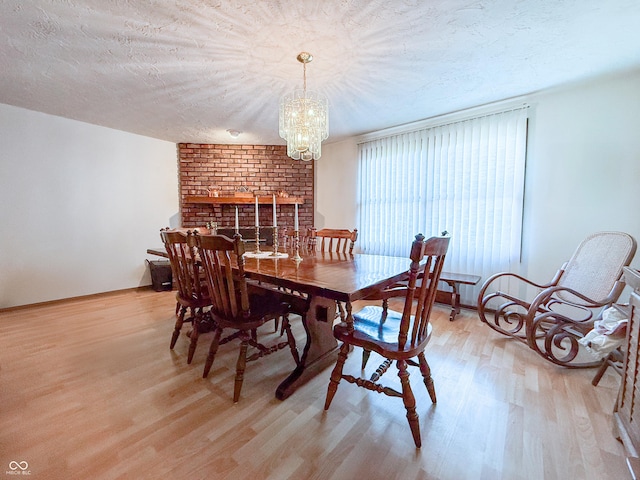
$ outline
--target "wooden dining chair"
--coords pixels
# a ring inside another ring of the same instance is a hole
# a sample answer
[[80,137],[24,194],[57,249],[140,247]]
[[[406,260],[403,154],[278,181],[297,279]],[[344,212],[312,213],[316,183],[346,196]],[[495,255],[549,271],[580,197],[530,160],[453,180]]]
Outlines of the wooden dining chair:
[[[284,227],[282,235],[282,247],[286,249],[293,249],[295,246],[295,232],[294,228],[290,227]],[[306,228],[304,229],[300,229],[299,234],[299,249],[308,249],[311,241],[311,236],[312,228]]]
[[353,253],[353,249],[358,236],[357,228],[353,230],[343,229],[324,228],[319,230],[312,229],[309,235],[309,242],[310,246],[314,247],[318,250],[324,252],[347,253]]
[[[382,306],[367,306],[342,323],[335,325],[333,330],[335,338],[342,342],[336,365],[331,374],[324,409],[328,411],[341,379],[360,387],[390,396],[402,398],[407,412],[407,417],[416,447],[421,448],[420,430],[415,398],[410,385],[408,366],[418,366],[432,402],[436,403],[435,389],[424,351],[431,337],[430,316],[450,237],[434,237],[427,240],[419,233],[412,244],[407,285],[388,289],[372,296],[367,300],[382,300]],[[357,347],[380,354],[385,360],[369,378],[356,377],[342,373],[351,347]],[[401,392],[379,383],[380,378],[391,366],[395,360],[401,384]],[[404,296],[404,307],[401,313],[389,309],[387,299]],[[417,301],[413,315],[414,301]]]
[[[289,288],[279,287],[279,289],[289,295],[294,297],[295,301],[290,302],[291,308],[290,312],[299,315],[302,319],[306,314],[306,310],[308,307],[308,296],[302,292]],[[315,248],[315,230],[312,226],[300,230],[299,235],[299,248],[301,252]],[[290,254],[295,247],[295,230],[291,227],[284,227],[282,234],[282,244],[283,249],[288,250]],[[275,327],[276,332],[280,328],[280,335],[283,336],[283,330],[276,318]]]
[[[318,230],[312,228],[309,234],[309,248],[315,249],[321,252],[348,254],[352,254],[355,243],[358,237],[358,233],[357,229],[352,230],[342,229],[325,228]],[[345,320],[345,309],[340,301],[336,302],[337,308],[336,312],[338,317],[343,321]]]
[[[211,235],[203,236],[194,234],[195,242],[211,296],[212,306],[210,312],[214,325],[214,335],[205,364],[203,378],[207,378],[219,346],[232,338],[239,338],[241,343],[236,368],[235,384],[233,398],[234,403],[238,402],[243,382],[246,363],[278,351],[288,346],[296,364],[299,365],[299,357],[289,323],[289,306],[283,293],[274,288],[247,281],[244,266],[245,245],[240,234],[236,234],[233,239],[222,235]],[[266,322],[280,317],[288,341],[266,346],[257,341],[257,329]],[[224,329],[234,330],[231,335],[221,340]],[[248,356],[248,347],[253,347],[257,350]]]
[[[164,230],[170,230],[176,232],[182,232],[185,234],[190,231],[196,231],[201,234],[207,234],[212,233],[208,227],[188,227],[190,228],[182,227],[176,227],[172,228],[168,227],[165,227]],[[176,315],[179,315],[179,313],[181,306],[180,302],[176,302]]]
[[[170,349],[174,348],[184,322],[191,322],[192,327],[187,363],[191,363],[205,316],[204,309],[212,304],[202,270],[196,261],[195,244],[190,230],[165,228],[161,230],[160,234],[170,261],[174,281],[177,285],[176,299],[177,303],[176,312],[177,317],[170,344]],[[190,311],[190,316],[185,319],[187,311]]]

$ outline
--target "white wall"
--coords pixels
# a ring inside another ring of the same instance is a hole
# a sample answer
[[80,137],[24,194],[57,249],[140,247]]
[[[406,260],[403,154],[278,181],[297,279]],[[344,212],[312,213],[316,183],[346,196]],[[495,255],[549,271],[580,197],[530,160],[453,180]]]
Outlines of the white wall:
[[[144,261],[146,248],[159,245],[158,229],[177,222],[178,208],[177,154],[175,144],[0,104],[0,308],[146,285],[151,282]],[[544,92],[524,98],[531,105],[526,185],[522,273],[537,281],[546,281],[588,233],[601,230],[623,230],[640,239],[640,216],[636,211],[640,198],[640,71],[560,90]],[[315,227],[357,227],[357,150],[355,138],[338,143],[323,145],[323,156],[316,164]],[[632,265],[640,265],[640,254]]]
[[[591,232],[607,230],[625,231],[640,241],[640,216],[637,212],[640,198],[640,71],[632,74],[601,80],[569,89],[539,94],[531,98],[532,110],[529,133],[525,202],[524,249],[524,270],[531,279],[546,280],[564,260],[568,259],[579,242]],[[631,265],[640,265],[640,254]]]
[[0,104],[0,272],[0,308],[15,306],[151,284],[145,261],[147,247],[160,246],[159,232],[178,211],[177,157],[176,144]]
[[357,174],[357,145],[353,139],[338,143],[323,145],[323,153],[320,159],[315,163],[315,202],[314,225],[317,229],[326,228],[346,228],[351,229],[356,228]]
[[[590,233],[605,230],[618,230],[628,232],[640,241],[640,216],[637,211],[640,200],[640,71],[629,74],[523,97],[530,106],[523,245],[522,273],[534,280],[541,282],[549,280],[562,263],[570,257],[580,241]],[[322,226],[356,226],[357,210],[354,187],[357,183],[357,146],[354,138],[339,143],[323,145],[323,155],[316,165],[316,222]],[[640,253],[631,265],[640,265]]]

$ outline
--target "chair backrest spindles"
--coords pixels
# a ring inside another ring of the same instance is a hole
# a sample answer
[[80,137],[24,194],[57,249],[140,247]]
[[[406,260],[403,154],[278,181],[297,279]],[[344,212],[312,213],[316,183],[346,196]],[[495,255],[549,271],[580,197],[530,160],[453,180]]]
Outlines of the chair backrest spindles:
[[195,234],[195,242],[208,284],[211,291],[212,303],[212,313],[231,319],[249,316],[249,303],[244,266],[244,258],[245,248],[242,237],[238,234],[232,239],[223,235],[199,235]]
[[353,249],[358,235],[357,229],[352,230],[344,229],[332,229],[327,228],[319,230],[312,229],[310,235],[311,241],[311,245],[324,252],[347,253],[353,253]]
[[171,264],[173,276],[176,281],[178,289],[178,294],[185,299],[198,299],[203,297],[203,286],[200,281],[200,268],[196,261],[195,245],[190,231],[163,229],[160,233]]
[[[404,308],[398,338],[398,342],[401,347],[405,346],[408,340],[412,346],[420,343],[428,333],[428,327],[430,315],[435,299],[438,285],[450,239],[449,237],[433,237],[426,240],[423,235],[418,234],[413,242],[410,255],[411,261]],[[418,300],[415,312],[412,316],[414,300]]]
[[[283,229],[282,240],[282,247],[286,249],[295,247],[295,230],[290,227],[286,227]],[[306,249],[310,247],[311,237],[312,228],[301,229],[298,233],[299,247],[301,249]]]

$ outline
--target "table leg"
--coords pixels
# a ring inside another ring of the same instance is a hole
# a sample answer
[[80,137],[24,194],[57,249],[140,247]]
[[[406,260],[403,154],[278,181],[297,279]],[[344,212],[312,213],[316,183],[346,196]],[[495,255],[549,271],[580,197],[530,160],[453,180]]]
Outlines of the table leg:
[[336,301],[325,298],[315,296],[310,299],[309,308],[303,319],[303,323],[307,336],[306,344],[299,364],[296,368],[278,387],[276,391],[276,398],[283,400],[288,397],[300,386],[331,365],[335,364],[338,352],[338,345],[333,333],[333,321],[336,316]]
[[460,295],[458,292],[458,283],[451,280],[445,280],[441,278],[441,280],[447,284],[451,288],[451,292],[441,292],[449,296],[449,300],[445,302],[451,304],[451,313],[449,316],[449,321],[453,322],[459,312],[460,314]]
[[457,289],[457,282],[451,281],[445,281],[452,289],[451,294],[451,303],[452,309],[450,315],[450,321],[454,320],[456,315],[460,312],[460,296]]

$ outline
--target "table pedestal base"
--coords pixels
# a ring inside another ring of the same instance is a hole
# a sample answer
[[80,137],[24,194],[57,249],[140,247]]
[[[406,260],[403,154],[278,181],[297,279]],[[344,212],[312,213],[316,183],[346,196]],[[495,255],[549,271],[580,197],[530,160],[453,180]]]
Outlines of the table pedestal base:
[[[337,360],[338,344],[333,334],[333,323],[336,316],[336,301],[325,298],[315,296],[310,299],[308,311],[303,317],[303,324],[307,334],[307,341],[299,364],[296,368],[278,387],[276,391],[276,398],[283,400],[288,397],[300,386],[317,375],[321,371],[334,364]],[[327,375],[327,384],[329,377]]]

